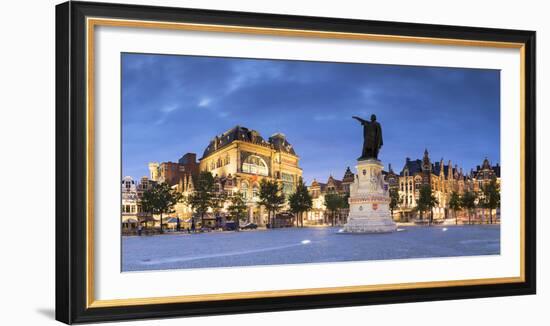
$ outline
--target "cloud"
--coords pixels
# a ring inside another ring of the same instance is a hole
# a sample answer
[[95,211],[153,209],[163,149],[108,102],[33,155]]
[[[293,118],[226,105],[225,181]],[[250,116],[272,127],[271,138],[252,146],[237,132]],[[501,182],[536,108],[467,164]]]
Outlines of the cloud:
[[211,98],[206,97],[204,98],[203,98],[199,101],[197,105],[200,107],[208,107],[212,101]]
[[173,104],[171,105],[164,106],[159,110],[162,112],[167,114],[172,112],[178,109],[180,107],[177,105]]
[[144,148],[170,148],[173,153],[165,159],[178,156],[183,151],[192,151],[200,154],[211,137],[237,124],[256,129],[264,136],[283,131],[297,150],[306,180],[314,176],[323,181],[332,173],[341,176],[347,165],[353,165],[362,141],[360,125],[351,119],[352,114],[367,118],[374,112],[383,126],[387,143],[381,153],[383,162],[400,166],[406,156],[421,157],[426,146],[435,157],[449,157],[465,167],[480,163],[486,154],[493,161],[499,161],[499,121],[500,93],[498,72],[488,70],[357,64],[187,56],[162,56],[133,54],[123,56],[122,88],[123,136],[124,144],[141,144],[134,147],[127,146],[123,162],[124,168],[147,171],[147,165],[139,160],[140,155],[156,160],[164,159],[150,152],[143,154]]

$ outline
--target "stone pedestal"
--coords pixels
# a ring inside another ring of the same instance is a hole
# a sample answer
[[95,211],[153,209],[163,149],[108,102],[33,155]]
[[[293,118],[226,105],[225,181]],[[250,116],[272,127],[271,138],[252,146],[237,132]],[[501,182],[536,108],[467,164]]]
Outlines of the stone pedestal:
[[350,195],[349,200],[350,210],[347,222],[343,228],[343,232],[358,233],[381,233],[392,232],[396,230],[396,225],[392,219],[389,207],[390,200],[388,183],[387,185],[382,174],[383,164],[378,160],[372,159],[358,161],[357,172],[354,182],[350,188]]

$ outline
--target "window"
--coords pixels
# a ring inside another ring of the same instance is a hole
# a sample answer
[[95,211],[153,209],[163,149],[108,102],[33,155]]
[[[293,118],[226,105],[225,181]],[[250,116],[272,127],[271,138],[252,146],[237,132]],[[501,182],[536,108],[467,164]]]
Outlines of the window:
[[248,197],[248,183],[243,181],[241,184],[241,193],[242,193],[244,198],[247,199]]
[[256,199],[257,198],[259,197],[259,186],[256,184],[254,184],[252,190],[252,198]]
[[267,176],[268,174],[268,168],[266,163],[261,157],[254,155],[248,156],[242,165],[242,170],[244,173],[248,173]]
[[286,173],[282,173],[282,178],[283,182],[282,187],[283,185],[283,193],[285,193],[287,195],[292,194],[290,193],[294,192],[294,180],[293,175]]

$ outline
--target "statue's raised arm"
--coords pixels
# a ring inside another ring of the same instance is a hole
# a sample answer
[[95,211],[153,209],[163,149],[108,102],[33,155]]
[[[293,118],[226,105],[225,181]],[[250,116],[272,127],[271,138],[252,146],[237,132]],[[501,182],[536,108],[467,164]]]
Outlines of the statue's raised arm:
[[352,118],[357,120],[361,123],[363,124],[364,123],[369,122],[361,118],[356,116],[352,116]]

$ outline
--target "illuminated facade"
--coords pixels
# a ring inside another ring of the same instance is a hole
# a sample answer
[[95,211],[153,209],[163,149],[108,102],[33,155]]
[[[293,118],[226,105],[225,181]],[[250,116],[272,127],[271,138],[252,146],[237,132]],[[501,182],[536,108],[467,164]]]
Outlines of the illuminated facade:
[[[500,168],[499,163],[492,167],[487,157],[483,162],[474,172],[473,168],[468,174],[464,174],[463,170],[456,165],[453,168],[451,160],[445,165],[443,159],[438,162],[432,163],[427,149],[422,159],[412,160],[408,157],[400,174],[396,174],[390,166],[389,170],[386,174],[386,180],[388,181],[390,188],[397,189],[400,199],[398,208],[394,210],[394,219],[402,221],[406,221],[413,220],[418,218],[418,213],[415,209],[418,201],[420,188],[424,185],[429,185],[434,195],[438,202],[437,206],[433,208],[434,219],[445,219],[451,217],[449,203],[452,192],[456,191],[459,195],[463,195],[467,191],[471,191],[475,192],[479,195],[484,187],[494,178],[500,186]],[[482,215],[486,213],[482,210],[478,209]]]
[[[426,149],[422,159],[413,160],[406,158],[405,165],[399,173],[395,173],[390,163],[387,171],[382,171],[389,188],[397,190],[400,199],[398,206],[394,211],[394,221],[412,221],[418,219],[419,215],[416,210],[420,187],[424,185],[429,185],[438,202],[437,206],[433,208],[434,219],[439,220],[454,217],[449,207],[449,203],[452,192],[456,191],[461,196],[467,191],[475,192],[478,198],[482,197],[483,189],[494,177],[500,188],[500,164],[491,165],[487,157],[480,166],[466,174],[456,164],[453,168],[451,160],[445,165],[443,159],[433,164]],[[353,183],[354,175],[348,167],[341,181],[330,176],[325,184],[314,180],[308,188],[313,200],[312,210],[308,211],[306,223],[311,224],[328,224],[329,220],[324,203],[326,194],[334,193],[344,196],[349,195],[349,186]],[[475,219],[486,222],[489,214],[487,210],[482,208],[477,208],[473,214]],[[347,215],[347,209],[340,209],[336,214],[337,223],[343,221]],[[500,209],[495,209],[492,214],[498,222],[500,216]],[[466,219],[466,211],[457,212],[459,218]]]
[[[322,183],[314,180],[308,188],[308,190],[312,198],[312,209],[307,212],[307,216],[306,223],[314,225],[330,223],[328,213],[326,212],[325,201],[325,196],[328,194],[338,194],[346,199],[350,192],[350,186],[354,180],[354,174],[348,166],[341,181],[330,175],[326,183]],[[337,224],[345,223],[345,220],[350,210],[346,208],[341,208],[335,214],[335,219]]]
[[215,136],[209,143],[204,151],[203,156],[200,160],[200,170],[211,172],[215,178],[221,190],[229,193],[238,191],[242,193],[246,199],[249,207],[248,212],[249,220],[260,225],[265,225],[267,221],[267,212],[257,204],[259,197],[260,183],[262,179],[275,180],[279,183],[287,196],[295,191],[297,183],[302,174],[302,170],[299,166],[299,158],[291,145],[283,134],[277,132],[266,140],[256,131],[241,126],[237,126],[219,135]]

